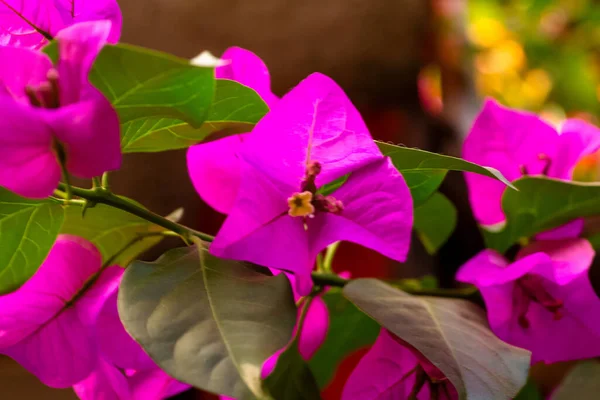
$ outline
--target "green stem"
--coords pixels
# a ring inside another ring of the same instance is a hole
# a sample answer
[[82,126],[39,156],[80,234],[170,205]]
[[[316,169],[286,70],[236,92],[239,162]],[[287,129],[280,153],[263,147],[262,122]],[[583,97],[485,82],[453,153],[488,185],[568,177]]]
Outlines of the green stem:
[[[70,187],[71,193],[92,203],[103,204],[120,209],[176,233],[188,241],[193,237],[197,237],[205,241],[211,242],[214,238],[213,236],[191,229],[152,212],[128,200],[118,196],[103,188],[89,189],[85,189],[77,187]],[[67,185],[60,183],[58,187],[62,190],[67,189]]]
[[101,187],[107,190],[109,190],[110,186],[109,181],[109,174],[110,173],[106,172],[102,175],[101,182]]
[[93,178],[92,179],[93,189],[100,188],[102,187],[102,185],[99,177],[95,177]]
[[340,242],[336,242],[332,244],[327,248],[323,264],[323,268],[325,272],[332,272],[332,263],[335,255],[340,244]]
[[[470,298],[478,291],[474,288],[444,289],[419,289],[408,286],[404,286],[399,283],[391,283],[391,285],[405,292],[413,295],[439,297],[460,298]],[[352,281],[350,279],[346,279],[332,273],[326,273],[312,272],[312,279],[315,284],[321,286],[328,286],[343,287]]]

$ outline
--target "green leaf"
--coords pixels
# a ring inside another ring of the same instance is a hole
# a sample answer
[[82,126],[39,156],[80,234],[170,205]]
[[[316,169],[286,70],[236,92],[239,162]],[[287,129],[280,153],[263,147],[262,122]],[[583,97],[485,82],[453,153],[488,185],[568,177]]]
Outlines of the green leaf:
[[600,184],[568,182],[538,177],[526,177],[513,182],[519,191],[508,190],[504,193],[502,199],[502,207],[506,216],[506,224],[502,230],[495,232],[483,229],[484,238],[487,246],[503,253],[522,238],[527,238],[544,231],[561,225],[575,218],[600,214]]
[[532,380],[529,380],[526,385],[525,385],[514,399],[515,400],[543,400],[543,397],[536,385]]
[[84,238],[92,242],[101,253],[104,261],[108,260],[134,240],[143,236],[149,237],[137,241],[115,259],[114,264],[125,267],[142,253],[160,242],[163,238],[155,234],[166,231],[165,229],[124,211],[100,204],[88,209],[82,217],[82,208],[77,206],[67,206],[66,211],[66,218],[61,233],[73,234]]
[[530,361],[530,352],[510,345],[500,340],[490,331],[484,312],[478,306],[463,300],[412,296],[375,279],[358,279],[347,284],[343,291],[345,296],[364,312],[391,332],[411,345],[443,372],[455,387],[461,399],[506,399],[514,397],[526,383]]
[[0,294],[8,293],[17,289],[29,279],[37,270],[48,254],[56,239],[64,220],[64,210],[60,205],[47,201],[39,201],[23,198],[5,189],[0,187]]
[[600,392],[600,362],[590,361],[581,362],[572,369],[561,384],[554,393],[551,398],[553,400],[586,400],[597,399]]
[[296,340],[279,356],[275,369],[263,382],[266,391],[271,395],[273,399],[298,400],[317,400],[321,399],[319,388],[308,364],[301,358]]
[[455,229],[457,221],[457,213],[456,209],[450,200],[438,191],[423,204],[415,208],[414,221],[414,226],[421,241],[429,254],[435,254],[439,249],[448,239]]
[[216,90],[215,97],[205,121],[200,127],[194,127],[181,120],[160,117],[136,120],[125,123],[122,127],[122,135],[121,146],[124,153],[139,152],[153,152],[185,148],[204,140],[210,135],[219,132],[219,136],[250,132],[254,126],[269,110],[267,105],[254,90],[234,81],[220,79],[216,81]]
[[317,190],[317,193],[326,196],[330,195],[338,189],[345,184],[345,183],[349,178],[351,174],[347,174],[335,180],[334,181],[324,185]]
[[328,308],[330,321],[326,339],[322,345],[309,362],[310,367],[317,381],[320,388],[326,387],[334,377],[338,366],[348,355],[355,351],[370,345],[375,341],[380,329],[377,323],[359,310],[342,295],[341,288],[332,288],[322,296]]
[[[99,55],[89,76],[90,82],[106,96],[118,113],[121,125],[136,120],[154,117],[173,118],[185,121],[195,128],[201,127],[206,118],[215,94],[214,68],[192,66],[187,60],[164,53],[126,44],[106,45]],[[52,42],[43,49],[54,60],[58,59],[57,42]]]
[[407,181],[413,195],[415,206],[423,203],[436,191],[443,180],[447,171],[463,171],[476,173],[496,179],[502,182],[508,186],[513,187],[511,183],[497,170],[493,168],[481,166],[461,159],[417,149],[398,146],[382,142],[376,141],[376,142],[383,154],[390,157],[394,165],[403,175]]
[[239,399],[266,398],[262,392],[260,376],[263,362],[276,351],[286,346],[291,337],[296,320],[296,309],[290,284],[283,274],[273,277],[262,274],[240,262],[218,259],[204,251],[201,263],[197,248],[172,249],[154,263],[134,262],[126,270],[119,291],[118,307],[121,319],[126,329],[162,369],[175,378],[199,388]]

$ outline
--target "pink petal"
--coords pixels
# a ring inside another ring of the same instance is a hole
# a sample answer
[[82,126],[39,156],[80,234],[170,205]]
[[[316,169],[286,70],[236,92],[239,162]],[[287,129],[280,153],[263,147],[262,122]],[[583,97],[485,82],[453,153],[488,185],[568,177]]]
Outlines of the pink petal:
[[10,60],[10,62],[4,62],[0,63],[0,95],[6,95],[21,103],[30,104],[25,89],[28,85],[36,87],[47,80],[48,71],[52,68],[52,64],[49,58],[45,54],[25,48],[7,47],[0,47],[0,60]]
[[582,157],[595,152],[600,148],[600,129],[593,125],[581,120],[575,119],[568,119],[563,124],[561,130],[561,134],[559,138],[560,150],[552,161],[549,176],[568,180],[572,179],[573,171],[576,165]]
[[541,233],[535,236],[536,240],[557,240],[573,238],[580,236],[583,231],[584,225],[584,218],[578,218],[563,225],[558,227]]
[[307,237],[304,230],[302,219],[292,218],[287,215],[288,208],[286,200],[288,194],[293,192],[291,188],[287,190],[281,188],[262,173],[246,164],[242,163],[243,178],[235,205],[209,248],[213,255],[220,257],[248,261],[267,267],[293,272],[298,280],[298,274],[309,277],[313,261],[309,260],[307,251]]
[[60,87],[60,101],[62,106],[72,104],[82,100],[87,90],[91,86],[88,81],[88,76],[94,61],[107,40],[112,24],[108,21],[97,21],[95,22],[86,22],[77,24],[63,30],[56,36],[58,42],[59,52],[59,57],[58,68]]
[[551,258],[553,264],[543,263],[538,264],[530,271],[560,285],[568,284],[572,280],[577,278],[583,274],[587,274],[595,255],[595,251],[589,242],[583,239],[565,239],[567,240],[545,241],[538,241],[522,249],[517,255],[517,260],[535,253],[543,253]]
[[196,190],[202,199],[215,210],[227,215],[233,207],[240,185],[240,162],[237,154],[242,144],[242,135],[234,135],[210,142],[204,143],[190,147],[187,153],[187,162],[189,175]]
[[73,386],[74,391],[81,400],[133,400],[130,386],[125,375],[119,370],[105,360],[101,359],[98,364],[97,368],[84,380]]
[[[55,0],[56,6],[67,26],[86,21],[94,21],[107,20],[111,22],[110,34],[108,36],[108,42],[113,43],[118,43],[121,34],[122,16],[117,0],[95,0],[91,1]],[[51,32],[55,34],[59,32]]]
[[66,308],[67,304],[93,274],[99,270],[101,263],[101,256],[91,243],[75,236],[61,235],[37,273],[24,285],[15,292],[0,297],[0,307],[3,311],[0,320],[0,351],[12,357],[41,380],[45,384],[52,387],[68,387],[86,377],[95,365],[97,353],[90,333],[79,317],[77,306]]
[[317,216],[314,221],[309,221],[309,231],[314,224],[317,231],[310,237],[314,239],[310,245],[314,256],[329,244],[342,240],[350,241],[372,249],[386,256],[399,261],[405,261],[409,249],[413,219],[413,209],[410,191],[403,178],[387,157],[368,165],[352,173],[349,178],[332,196],[344,203],[344,209],[339,215],[329,214]]
[[[467,160],[485,166],[496,168],[508,179],[512,181],[523,175],[520,170],[521,166],[525,167],[528,175],[536,175],[542,173],[548,162],[540,159],[541,154],[553,161],[556,157],[558,146],[558,134],[552,127],[544,122],[537,116],[530,113],[508,109],[491,100],[487,100],[463,145],[463,157]],[[475,217],[482,225],[490,225],[502,222],[505,218],[501,206],[501,196],[505,189],[505,185],[493,179],[472,173],[465,173],[469,191],[469,196]]]
[[316,352],[325,340],[329,324],[329,315],[327,307],[325,303],[321,297],[316,297],[311,303],[308,309],[299,341],[299,351],[304,360],[309,360]]
[[60,167],[52,150],[52,131],[43,119],[45,111],[20,104],[7,97],[0,97],[0,108],[3,114],[0,120],[0,185],[24,197],[43,198],[50,196],[57,186],[60,179]]
[[310,160],[319,162],[323,168],[317,179],[317,187],[330,182],[381,157],[381,154],[364,125],[357,110],[353,107],[340,87],[331,79],[321,74],[312,74],[286,95],[256,126],[245,142],[241,156],[254,166],[270,175],[274,180],[298,189],[305,172],[307,157],[310,152]]
[[115,289],[105,302],[98,316],[96,328],[99,345],[101,350],[106,358],[117,367],[124,369],[130,369],[141,370],[155,367],[154,363],[141,347],[126,331],[119,317],[117,309],[117,290]]
[[64,27],[64,23],[60,15],[57,11],[52,1],[8,0],[2,0],[0,3],[0,46],[11,46],[38,49],[48,43],[47,39],[35,29],[37,28],[44,31],[49,34]]
[[46,114],[47,122],[51,125],[58,140],[64,145],[67,156],[67,168],[70,173],[81,178],[91,178],[100,175],[105,172],[120,169],[122,158],[120,147],[120,127],[117,114],[110,104],[97,90],[94,96],[85,101],[61,108],[51,113]]
[[461,267],[457,273],[456,279],[461,282],[470,283],[475,285],[480,289],[487,287],[498,285],[513,281],[532,271],[539,265],[551,265],[552,261],[548,255],[540,252],[531,253],[511,264],[506,261],[503,256],[493,250],[487,249],[482,251]]
[[229,62],[228,64],[215,68],[215,74],[216,78],[233,80],[254,89],[271,108],[279,99],[271,92],[271,83],[268,69],[264,62],[255,54],[248,50],[238,47],[230,47],[222,54],[221,59]]
[[[385,400],[408,399],[415,384],[415,374],[410,371],[420,364],[418,358],[414,355],[412,350],[402,345],[399,341],[395,340],[387,330],[383,329],[370,351],[363,357],[346,382],[342,395],[342,400]],[[449,384],[445,386],[449,391],[450,397],[443,393],[437,398],[441,400],[456,400],[458,396],[454,387]],[[431,399],[429,387],[426,383],[416,396],[417,400],[427,400]]]

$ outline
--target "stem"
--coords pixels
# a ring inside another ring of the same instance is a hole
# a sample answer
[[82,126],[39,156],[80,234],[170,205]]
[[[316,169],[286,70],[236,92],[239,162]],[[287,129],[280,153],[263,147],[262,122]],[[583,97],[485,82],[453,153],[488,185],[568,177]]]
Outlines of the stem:
[[340,244],[340,242],[336,242],[328,246],[323,263],[323,268],[325,272],[332,272],[332,263],[337,250]]
[[100,188],[102,187],[102,185],[99,177],[95,177],[93,178],[92,179],[93,189]]
[[306,296],[302,306],[302,308],[299,319],[298,318],[296,334],[293,342],[297,344],[299,343],[300,337],[305,319],[310,305],[314,297],[314,295],[308,295],[310,296]]
[[[471,298],[478,290],[474,288],[444,289],[419,289],[412,287],[404,286],[400,283],[395,283],[391,285],[407,293],[420,296],[444,297],[453,298]],[[343,287],[352,281],[350,279],[346,279],[332,273],[324,273],[312,272],[312,279],[315,284],[321,286],[328,286]]]
[[110,188],[109,181],[109,174],[110,173],[106,172],[102,175],[101,182],[101,187],[107,190]]
[[[193,237],[197,237],[205,241],[212,242],[213,236],[197,231],[179,224],[152,212],[131,201],[118,196],[103,188],[89,189],[85,189],[77,187],[71,187],[71,193],[92,203],[103,204],[111,206],[122,210],[176,233],[188,241]],[[58,187],[63,191],[68,186],[61,182]]]

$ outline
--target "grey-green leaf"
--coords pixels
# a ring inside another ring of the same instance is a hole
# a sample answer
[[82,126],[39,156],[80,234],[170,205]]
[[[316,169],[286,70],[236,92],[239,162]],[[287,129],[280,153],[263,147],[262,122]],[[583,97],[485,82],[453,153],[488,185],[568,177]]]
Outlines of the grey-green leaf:
[[509,187],[513,187],[511,183],[497,170],[493,168],[478,165],[459,158],[443,155],[413,148],[409,148],[376,141],[383,154],[390,157],[394,165],[404,176],[411,189],[411,193],[414,198],[415,205],[421,204],[425,201],[436,191],[443,180],[447,171],[462,171],[475,173],[499,180]]
[[333,378],[340,363],[353,352],[370,345],[375,341],[380,330],[379,324],[359,310],[343,296],[340,288],[331,288],[323,297],[329,312],[329,327],[325,341],[308,363],[317,381],[320,388],[326,387]]
[[600,214],[600,184],[570,182],[538,177],[526,177],[513,182],[519,191],[507,190],[502,196],[502,207],[506,216],[506,224],[503,229],[497,232],[483,230],[484,237],[488,247],[504,252],[521,238],[527,238],[544,231],[561,225],[575,218]]
[[455,229],[457,221],[457,213],[456,209],[452,203],[447,197],[437,192],[432,196],[423,204],[415,208],[414,215],[414,226],[421,241],[429,254],[435,254],[439,249],[448,239]]
[[526,383],[530,360],[530,353],[525,350],[512,346],[498,339],[489,329],[484,312],[478,306],[463,300],[414,296],[408,294],[375,279],[357,279],[345,286],[343,294],[359,308],[391,332],[414,347],[443,372],[455,387],[461,399],[477,400],[506,399],[514,397]]
[[29,279],[37,270],[48,254],[56,239],[64,220],[64,210],[60,205],[47,201],[39,201],[23,198],[5,189],[0,187],[0,295],[17,289]]
[[293,342],[279,357],[275,368],[271,374],[264,380],[263,384],[269,394],[273,399],[298,400],[317,400],[321,399],[319,387],[308,365],[301,356],[296,342]]
[[600,363],[591,360],[582,362],[575,366],[569,373],[564,380],[551,397],[552,400],[593,400],[598,398],[600,391]]
[[204,123],[199,127],[194,127],[182,120],[158,117],[145,119],[139,119],[125,123],[122,127],[121,147],[124,153],[141,152],[154,152],[185,148],[202,141],[217,132],[219,137],[240,133],[250,132],[254,126],[268,111],[268,107],[256,92],[250,88],[231,80],[217,79],[216,84],[216,90],[215,97]]
[[[110,259],[127,245],[135,241],[129,248],[112,261],[115,264],[125,267],[146,250],[159,243],[163,239],[158,234],[166,230],[165,229],[133,215],[115,208],[99,204],[86,210],[85,216],[82,215],[82,207],[70,206],[66,208],[66,219],[60,233],[73,234],[87,239],[93,243],[101,253],[104,261]],[[135,240],[142,237],[146,237],[139,240]]]
[[239,399],[265,398],[261,388],[260,374],[263,362],[276,351],[286,346],[291,337],[296,320],[296,308],[289,283],[283,274],[273,277],[262,274],[240,262],[218,259],[205,252],[202,264],[196,247],[171,250],[153,263],[134,262],[127,268],[120,286],[118,304],[120,317],[129,332],[162,369],[175,378],[199,388]]

